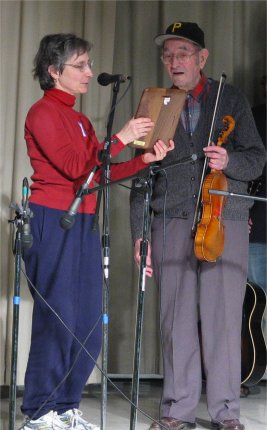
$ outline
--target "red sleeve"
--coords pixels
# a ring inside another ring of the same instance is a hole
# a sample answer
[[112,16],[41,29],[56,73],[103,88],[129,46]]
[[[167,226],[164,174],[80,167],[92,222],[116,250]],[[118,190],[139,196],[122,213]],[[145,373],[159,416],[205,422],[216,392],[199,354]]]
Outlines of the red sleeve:
[[[117,180],[125,178],[129,176],[135,175],[137,173],[141,170],[147,168],[149,165],[143,162],[142,159],[141,155],[130,160],[119,163],[111,163],[111,180]],[[95,181],[99,183],[101,176],[102,170],[98,170],[95,176]]]
[[111,180],[116,180],[124,178],[128,176],[130,176],[134,175],[139,172],[139,171],[148,167],[149,165],[143,162],[142,159],[141,155],[138,156],[128,161],[120,163],[112,164],[111,169]]

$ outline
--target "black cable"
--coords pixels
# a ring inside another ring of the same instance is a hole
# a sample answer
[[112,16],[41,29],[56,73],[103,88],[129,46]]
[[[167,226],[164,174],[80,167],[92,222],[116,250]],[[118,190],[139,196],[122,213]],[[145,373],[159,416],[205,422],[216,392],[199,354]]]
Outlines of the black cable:
[[[33,284],[23,269],[20,269],[29,283],[36,293],[56,317],[62,324],[71,335],[78,343],[81,347],[75,359],[73,364],[68,372],[62,380],[45,401],[34,414],[35,415],[40,411],[42,407],[46,404],[57,389],[61,386],[72,370],[77,360],[81,350],[83,349],[85,352],[91,359],[94,363],[96,367],[101,373],[122,397],[129,403],[136,408],[137,411],[150,420],[157,422],[154,418],[142,410],[130,400],[108,376],[109,375],[105,374],[96,361],[85,347],[84,345],[92,333],[100,319],[101,315],[97,321],[93,328],[87,336],[83,344],[67,325],[52,307],[44,298],[38,290]],[[32,420],[32,416],[30,419],[23,423],[23,425],[16,430],[22,430],[27,423]],[[160,424],[162,428],[168,430],[167,428]]]
[[[23,429],[25,425],[29,422],[35,418],[35,417],[43,408],[53,396],[56,392],[66,380],[71,373],[78,359],[83,348],[81,347],[76,356],[74,360],[72,365],[67,373],[59,383],[48,397],[41,405],[31,418],[30,418],[23,423],[23,426],[18,429],[19,430]],[[94,331],[101,318],[101,314],[95,324],[86,337],[84,342],[83,345],[84,346],[91,335]]]
[[111,116],[115,109],[125,96],[130,88],[131,84],[131,80],[130,79],[128,85],[125,90],[122,94],[121,96],[117,101],[111,110],[110,110],[107,121],[107,125],[109,122],[109,120]]

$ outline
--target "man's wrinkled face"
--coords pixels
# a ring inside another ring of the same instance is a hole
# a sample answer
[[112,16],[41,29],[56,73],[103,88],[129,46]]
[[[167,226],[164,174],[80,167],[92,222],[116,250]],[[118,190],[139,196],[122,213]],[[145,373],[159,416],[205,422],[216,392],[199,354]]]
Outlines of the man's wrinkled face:
[[208,50],[197,45],[187,40],[175,38],[177,39],[169,39],[164,42],[162,53],[162,60],[171,79],[174,85],[179,88],[188,91],[194,89],[200,78],[200,72],[205,66],[208,55]]

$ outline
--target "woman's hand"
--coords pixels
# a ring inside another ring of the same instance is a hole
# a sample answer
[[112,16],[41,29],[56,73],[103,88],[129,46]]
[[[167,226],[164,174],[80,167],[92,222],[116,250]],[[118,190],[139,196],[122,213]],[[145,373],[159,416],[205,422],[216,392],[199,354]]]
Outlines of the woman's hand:
[[154,126],[154,122],[152,122],[150,118],[147,118],[141,117],[139,118],[134,118],[130,119],[118,133],[116,133],[118,137],[123,143],[125,145],[139,139],[140,138],[145,136],[151,131]]
[[166,157],[167,153],[168,152],[174,149],[174,142],[173,140],[169,140],[169,145],[167,146],[162,140],[158,140],[154,145],[153,147],[145,151],[142,157],[144,163],[149,163],[162,160]]

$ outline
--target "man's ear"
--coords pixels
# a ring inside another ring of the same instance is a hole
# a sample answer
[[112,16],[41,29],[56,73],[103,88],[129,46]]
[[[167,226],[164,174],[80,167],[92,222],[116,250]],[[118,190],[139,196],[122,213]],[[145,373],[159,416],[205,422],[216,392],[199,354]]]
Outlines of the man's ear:
[[207,59],[209,55],[209,51],[205,48],[203,48],[200,52],[200,57],[199,55],[200,61],[200,67],[202,70],[205,66]]

